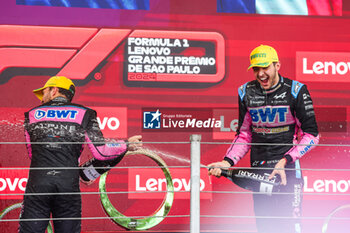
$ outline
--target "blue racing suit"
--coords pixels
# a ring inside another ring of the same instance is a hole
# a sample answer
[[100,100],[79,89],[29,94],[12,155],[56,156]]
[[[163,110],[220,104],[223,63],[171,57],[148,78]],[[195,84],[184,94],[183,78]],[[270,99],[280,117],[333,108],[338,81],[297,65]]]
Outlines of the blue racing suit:
[[[306,86],[302,83],[279,76],[279,82],[275,86],[268,90],[263,89],[256,79],[243,85],[238,89],[239,95],[239,122],[237,132],[232,144],[228,149],[224,159],[234,166],[251,149],[251,167],[257,167],[272,168],[265,173],[271,173],[277,162],[283,158],[286,158],[287,162],[286,168],[291,168],[295,170],[286,170],[287,180],[287,186],[280,186],[277,192],[283,192],[294,193],[289,195],[284,195],[276,193],[271,195],[262,195],[258,193],[253,194],[254,202],[254,208],[257,219],[257,225],[259,232],[283,232],[298,232],[300,228],[299,222],[294,220],[300,216],[301,208],[301,199],[303,182],[299,164],[299,159],[316,145],[319,141],[319,135],[312,100]],[[279,216],[283,219],[274,219],[264,218],[267,216]],[[302,146],[292,145],[292,144],[305,144]],[[249,187],[249,179],[246,179]]]

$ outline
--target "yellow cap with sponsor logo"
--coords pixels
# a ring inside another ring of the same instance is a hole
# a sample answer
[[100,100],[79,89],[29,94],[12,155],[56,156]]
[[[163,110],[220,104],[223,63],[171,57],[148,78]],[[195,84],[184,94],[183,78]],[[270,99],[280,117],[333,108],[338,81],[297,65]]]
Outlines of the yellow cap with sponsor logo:
[[73,82],[69,79],[64,76],[53,76],[46,82],[44,86],[38,89],[33,90],[33,92],[40,101],[42,100],[43,96],[43,90],[48,87],[57,87],[65,89],[71,92],[72,92],[73,96],[75,93],[75,86]]
[[248,70],[253,67],[268,67],[271,63],[275,62],[279,62],[278,56],[276,51],[273,47],[265,45],[260,45],[253,50],[250,55],[250,61],[251,65],[248,68]]

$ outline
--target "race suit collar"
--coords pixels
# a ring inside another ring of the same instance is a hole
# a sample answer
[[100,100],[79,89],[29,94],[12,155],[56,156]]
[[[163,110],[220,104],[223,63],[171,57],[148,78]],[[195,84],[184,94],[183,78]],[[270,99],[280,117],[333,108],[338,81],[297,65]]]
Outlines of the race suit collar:
[[66,103],[69,102],[67,98],[60,96],[59,96],[55,98],[50,101],[51,102],[62,102]]

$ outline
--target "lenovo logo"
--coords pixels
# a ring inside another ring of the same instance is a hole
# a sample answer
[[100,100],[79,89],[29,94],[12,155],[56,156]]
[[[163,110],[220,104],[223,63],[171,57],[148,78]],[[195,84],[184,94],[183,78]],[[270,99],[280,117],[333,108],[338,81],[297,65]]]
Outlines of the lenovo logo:
[[304,170],[303,172],[304,184],[303,189],[304,193],[309,194],[326,194],[324,195],[305,195],[303,198],[313,200],[350,200],[350,196],[341,194],[350,194],[350,186],[349,171],[338,171],[334,170],[326,171],[314,171]]
[[[140,175],[139,174],[135,176],[136,186],[136,191],[166,191],[166,180],[165,178],[161,178],[155,179],[157,178],[151,178],[147,179],[144,183],[141,183],[140,179]],[[189,179],[181,178],[174,178],[173,181],[174,187],[174,191],[179,191],[183,190],[189,192],[190,190],[190,181]],[[200,188],[201,192],[205,187],[205,184],[203,180],[201,178],[200,183]]]
[[126,138],[127,136],[127,108],[125,107],[91,107],[96,110],[97,114],[97,121],[102,132],[105,137],[110,138]]
[[[13,195],[16,194],[22,194],[24,193],[27,182],[28,170],[24,169],[9,169],[7,170],[0,170],[0,195],[0,199],[22,199],[24,195]],[[9,194],[11,195],[6,195]]]
[[117,130],[119,128],[120,124],[120,122],[118,118],[114,117],[103,117],[102,121],[100,117],[97,117],[97,119],[100,129],[103,130],[107,128],[111,130]]
[[238,110],[237,108],[233,108],[231,109],[213,109],[213,117],[220,119],[221,123],[221,127],[219,128],[214,128],[213,131],[213,139],[226,139],[231,140],[235,137],[236,131],[238,127]]
[[329,179],[317,179],[310,182],[307,176],[305,176],[304,179],[304,191],[307,192],[314,192],[318,193],[322,192],[327,193],[343,193],[350,192],[350,181],[348,178],[347,180],[343,179],[339,180]]
[[15,179],[7,178],[0,178],[0,192],[5,190],[7,189],[12,192],[18,189],[21,191],[25,191],[25,187],[27,182],[27,178],[13,178]]
[[300,81],[325,82],[350,82],[350,58],[349,60],[350,53],[342,53],[320,52],[297,52],[296,59],[296,79]]
[[[129,179],[129,183],[128,187],[130,192],[127,196],[131,199],[164,199],[164,193],[167,189],[167,185],[165,177],[161,169],[156,168],[154,169],[145,169],[141,172],[135,169],[129,169],[128,175]],[[175,194],[175,198],[180,199],[190,199],[191,182],[190,179],[190,169],[181,168],[175,169],[175,168],[170,170],[172,177],[174,188]],[[201,173],[200,182],[200,191],[212,191],[212,187],[209,181],[209,177],[206,169],[202,169]],[[213,193],[201,193],[201,199],[211,199]]]

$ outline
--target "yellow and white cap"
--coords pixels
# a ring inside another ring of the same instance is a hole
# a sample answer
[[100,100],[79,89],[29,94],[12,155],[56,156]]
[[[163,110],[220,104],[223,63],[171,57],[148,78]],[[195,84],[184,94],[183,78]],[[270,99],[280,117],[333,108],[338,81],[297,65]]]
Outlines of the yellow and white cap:
[[48,87],[57,87],[65,89],[71,92],[72,92],[73,96],[75,93],[75,86],[73,82],[69,79],[64,76],[53,76],[46,82],[44,86],[38,89],[33,90],[33,92],[40,101],[42,100],[43,96],[43,90]]
[[250,65],[248,68],[248,70],[253,67],[268,67],[271,63],[275,62],[279,62],[278,56],[276,51],[273,47],[265,45],[260,45],[253,50],[250,55]]

